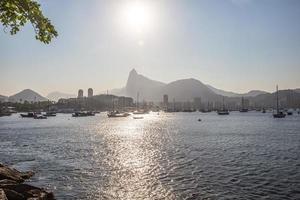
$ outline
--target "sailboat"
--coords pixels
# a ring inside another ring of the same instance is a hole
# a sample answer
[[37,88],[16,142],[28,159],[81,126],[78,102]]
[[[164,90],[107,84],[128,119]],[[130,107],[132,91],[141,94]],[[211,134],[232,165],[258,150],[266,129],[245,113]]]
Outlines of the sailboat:
[[241,103],[242,105],[242,109],[241,107],[240,112],[248,112],[248,109],[244,107],[244,97],[242,97]]
[[109,118],[124,117],[128,117],[130,114],[126,112],[120,112],[117,110],[115,110],[114,103],[114,99],[112,96],[112,100],[113,110],[107,113],[107,115]]
[[139,107],[139,92],[137,92],[137,98],[136,105],[136,109],[133,113],[134,115],[145,114],[148,112],[144,110],[140,110]]
[[229,112],[226,108],[225,110],[224,100],[224,96],[223,98],[223,106],[222,110],[218,110],[217,114],[218,112],[218,115],[229,115]]
[[278,91],[278,84],[276,87],[276,101],[277,99],[276,108],[276,113],[273,114],[273,117],[276,118],[283,118],[287,115],[285,114],[281,111],[279,110],[279,106]]

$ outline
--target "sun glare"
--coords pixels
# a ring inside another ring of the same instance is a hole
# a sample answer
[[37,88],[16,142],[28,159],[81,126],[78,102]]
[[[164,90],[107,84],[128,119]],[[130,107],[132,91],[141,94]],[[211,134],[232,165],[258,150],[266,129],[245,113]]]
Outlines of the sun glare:
[[122,18],[123,21],[124,19],[126,28],[138,33],[142,33],[146,31],[151,28],[150,27],[152,22],[152,18],[150,8],[145,2],[137,1],[133,1],[135,2],[128,2],[124,9],[124,10]]

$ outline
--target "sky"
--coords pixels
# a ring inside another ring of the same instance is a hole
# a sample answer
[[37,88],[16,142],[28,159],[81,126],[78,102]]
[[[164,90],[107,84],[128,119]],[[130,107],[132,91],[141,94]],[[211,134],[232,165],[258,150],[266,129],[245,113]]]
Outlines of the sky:
[[281,89],[288,88],[300,88],[300,1],[296,0],[158,0],[142,0],[138,1],[120,0],[50,0],[40,0],[42,11],[52,22],[59,34],[48,46],[34,39],[32,27],[29,23],[16,35],[12,36],[5,32],[0,24],[0,95],[12,95],[24,89],[30,88],[45,96],[49,93],[55,91],[76,94],[79,88],[86,90],[90,87],[94,89],[94,93],[99,93],[110,89],[123,87],[126,83],[130,71],[133,67],[140,73],[152,79],[168,83],[182,78],[194,78],[220,89],[242,93],[255,89],[273,92],[277,83]]

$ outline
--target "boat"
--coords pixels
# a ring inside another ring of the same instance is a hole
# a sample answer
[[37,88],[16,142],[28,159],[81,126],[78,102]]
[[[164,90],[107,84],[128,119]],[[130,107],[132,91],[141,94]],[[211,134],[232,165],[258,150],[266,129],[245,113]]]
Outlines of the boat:
[[29,112],[26,114],[21,114],[19,115],[23,118],[33,118],[37,115],[33,112]]
[[137,110],[133,112],[134,115],[147,114],[150,112],[143,110]]
[[142,109],[140,111],[139,106],[139,92],[137,92],[137,97],[136,106],[136,110],[132,113],[135,115],[145,114],[149,114],[149,111]]
[[35,114],[34,119],[47,119],[47,117],[43,115],[36,115]]
[[228,109],[225,109],[224,98],[223,96],[223,106],[222,110],[219,110],[217,111],[218,115],[229,115],[229,113]]
[[242,109],[241,107],[240,112],[248,112],[248,109],[244,107],[244,97],[242,97],[241,103],[242,105]]
[[47,113],[43,114],[43,116],[50,117],[55,117],[56,115],[56,113],[54,112],[45,112]]
[[293,111],[290,109],[288,110],[287,111],[287,115],[293,115]]
[[0,112],[0,117],[7,116],[11,116],[11,113],[7,112]]
[[286,114],[285,114],[281,111],[279,110],[279,106],[278,91],[278,84],[276,87],[276,103],[277,101],[276,106],[276,113],[273,113],[273,117],[276,118],[285,118]]
[[112,117],[127,117],[131,114],[125,112],[113,111],[110,112],[106,115],[111,118]]
[[229,111],[227,110],[220,110],[222,111],[218,111],[218,115],[229,115]]
[[95,116],[95,113],[90,111],[86,111],[88,112],[76,112],[72,114],[72,117],[84,117],[91,116]]
[[139,116],[133,116],[133,119],[143,119],[145,117]]

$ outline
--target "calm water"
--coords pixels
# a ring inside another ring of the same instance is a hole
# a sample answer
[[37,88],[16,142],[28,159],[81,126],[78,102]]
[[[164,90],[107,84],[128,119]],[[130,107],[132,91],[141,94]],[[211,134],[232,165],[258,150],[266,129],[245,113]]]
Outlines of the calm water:
[[[198,113],[153,114],[146,115],[144,119],[135,120],[131,117],[125,118],[107,118],[104,113],[94,117],[78,118],[73,118],[65,114],[60,114],[56,117],[45,120],[22,119],[17,115],[0,118],[0,162],[12,165],[21,170],[32,170],[37,172],[30,183],[52,189],[58,199],[300,199],[300,115],[288,116],[284,119],[273,119],[270,113],[264,114],[257,112],[242,113],[234,112],[227,116],[219,116],[215,113],[204,114]],[[198,118],[202,118],[202,122],[197,122]]]

